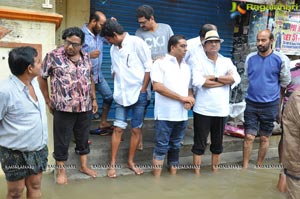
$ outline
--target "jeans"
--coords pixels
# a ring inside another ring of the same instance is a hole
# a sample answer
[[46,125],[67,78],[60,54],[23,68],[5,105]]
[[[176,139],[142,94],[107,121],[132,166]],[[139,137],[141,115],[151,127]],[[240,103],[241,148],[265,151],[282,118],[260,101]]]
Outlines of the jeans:
[[95,84],[96,91],[99,92],[103,99],[103,106],[108,107],[110,107],[113,101],[113,94],[107,82],[104,78],[101,78],[99,81],[99,83]]
[[127,118],[129,110],[132,110],[131,127],[134,128],[142,128],[144,115],[144,111],[147,104],[147,94],[146,92],[142,93],[142,91],[139,96],[138,101],[134,104],[130,106],[126,107],[116,103],[115,106],[115,117],[114,126],[118,127],[122,129],[126,129],[127,125]]
[[155,120],[155,128],[156,132],[155,137],[155,145],[153,154],[153,158],[156,160],[164,160],[166,154],[168,154],[167,161],[168,166],[177,166],[179,163],[179,152],[181,145],[181,141],[182,141],[184,137],[187,124],[187,121],[173,121]]

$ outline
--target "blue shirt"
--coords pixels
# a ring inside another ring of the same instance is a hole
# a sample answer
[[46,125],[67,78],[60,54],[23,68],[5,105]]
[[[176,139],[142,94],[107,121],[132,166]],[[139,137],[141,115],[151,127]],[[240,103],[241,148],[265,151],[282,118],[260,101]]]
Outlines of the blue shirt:
[[48,131],[46,109],[46,105],[37,80],[33,79],[31,83],[37,97],[38,101],[35,102],[29,93],[28,89],[23,82],[19,80],[16,76],[12,75],[8,79],[0,81],[0,146],[14,150],[25,151],[35,151],[40,150],[46,146],[48,139]]
[[245,72],[246,82],[248,79],[248,91],[247,89],[246,99],[254,102],[263,103],[274,102],[280,98],[280,87],[286,87],[289,83],[291,79],[290,73],[289,66],[286,61],[282,54],[274,50],[271,54],[265,57],[260,56],[256,51],[248,55],[245,64]]
[[102,71],[101,69],[103,58],[103,44],[106,40],[98,34],[96,36],[87,28],[87,24],[84,24],[82,28],[83,31],[85,35],[85,40],[83,45],[82,50],[88,53],[90,53],[93,51],[98,49],[100,52],[100,53],[99,57],[91,59],[92,64],[94,73],[94,80],[95,84],[101,82],[101,80],[103,77]]

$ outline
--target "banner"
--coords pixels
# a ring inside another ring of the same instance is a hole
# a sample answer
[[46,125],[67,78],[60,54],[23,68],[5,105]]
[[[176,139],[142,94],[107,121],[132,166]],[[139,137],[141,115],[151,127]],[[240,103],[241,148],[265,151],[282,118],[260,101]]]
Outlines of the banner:
[[275,11],[275,25],[273,33],[275,37],[274,48],[278,51],[284,53],[282,54],[291,55],[300,55],[300,12]]

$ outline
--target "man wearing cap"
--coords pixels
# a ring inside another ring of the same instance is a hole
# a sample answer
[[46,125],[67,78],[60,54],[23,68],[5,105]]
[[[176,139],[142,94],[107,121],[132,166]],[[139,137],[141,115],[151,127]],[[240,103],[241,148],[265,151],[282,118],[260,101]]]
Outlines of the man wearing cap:
[[212,153],[212,169],[215,173],[218,169],[218,165],[220,160],[220,155],[223,150],[223,135],[226,119],[229,113],[229,96],[230,88],[236,86],[241,80],[237,71],[230,58],[227,58],[218,53],[220,49],[220,45],[223,41],[219,36],[217,30],[211,30],[206,33],[202,43],[206,56],[202,62],[198,62],[193,64],[192,69],[193,85],[196,89],[195,100],[195,104],[193,108],[194,124],[194,144],[192,148],[195,174],[199,175],[200,173],[201,158],[205,151],[207,143],[207,138],[210,131],[211,135],[211,141],[210,150]]

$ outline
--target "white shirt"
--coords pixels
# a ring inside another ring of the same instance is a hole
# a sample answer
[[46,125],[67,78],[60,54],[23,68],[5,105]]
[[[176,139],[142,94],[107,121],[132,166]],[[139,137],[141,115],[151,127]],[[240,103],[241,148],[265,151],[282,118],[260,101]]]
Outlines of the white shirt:
[[237,85],[241,80],[241,79],[236,69],[231,60],[231,59],[224,57],[219,53],[217,59],[216,64],[211,60],[206,57],[203,61],[199,63],[192,68],[193,72],[193,86],[195,86],[197,91],[195,98],[195,103],[193,109],[193,111],[199,114],[210,116],[224,117],[228,116],[229,112],[229,99],[230,85],[225,85],[221,87],[211,88],[207,88],[203,86],[206,80],[204,76],[211,75],[220,76],[224,76],[227,72],[231,71],[233,72],[232,76],[235,82],[233,86]]
[[186,54],[185,59],[186,63],[187,63],[191,66],[196,65],[194,64],[201,62],[205,57],[206,59],[206,55],[200,40],[200,36],[187,40],[187,50],[188,50]]
[[[166,87],[182,96],[188,96],[188,92],[191,87],[191,71],[189,66],[183,60],[180,65],[179,65],[175,57],[168,54],[164,58],[159,60],[155,61],[152,67],[150,75],[151,75],[151,81],[162,83]],[[154,115],[155,119],[159,120],[176,121],[184,121],[188,119],[188,111],[184,108],[184,104],[181,102],[164,96],[156,92],[155,93],[155,98]]]
[[114,74],[114,93],[113,95],[115,102],[123,106],[129,106],[137,102],[144,80],[144,76],[146,72],[150,72],[151,64],[152,66],[151,52],[149,48],[145,42],[140,38],[136,36],[132,36],[127,33],[122,43],[122,48],[117,47],[119,46],[114,45],[111,47],[110,52],[112,63],[112,71]]
[[25,151],[35,151],[43,149],[47,145],[48,139],[48,131],[46,109],[45,101],[36,78],[31,81],[32,86],[37,97],[37,101],[34,100],[29,93],[28,87],[19,79],[16,76],[12,75],[7,79],[1,81],[0,86],[0,146],[14,150]]

